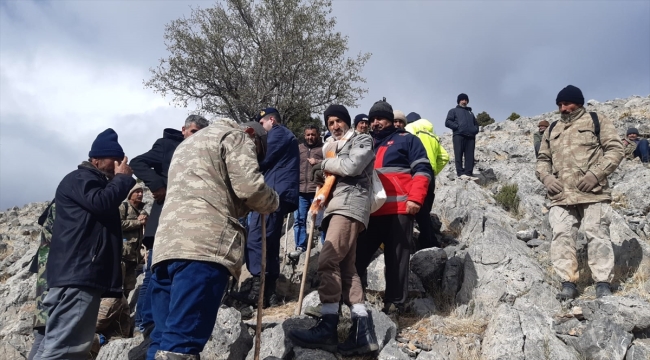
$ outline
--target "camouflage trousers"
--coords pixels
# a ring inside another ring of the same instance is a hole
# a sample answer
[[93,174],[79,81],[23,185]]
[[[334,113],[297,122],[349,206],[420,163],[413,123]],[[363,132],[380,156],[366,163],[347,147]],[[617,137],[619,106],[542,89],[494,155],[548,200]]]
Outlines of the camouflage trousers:
[[554,269],[563,282],[567,281],[576,283],[579,277],[578,264],[576,253],[576,239],[581,223],[588,243],[588,264],[591,270],[594,282],[610,282],[612,278],[612,272],[614,265],[614,254],[609,229],[612,209],[608,203],[601,202],[599,203],[581,204],[570,206],[552,206],[549,213],[549,220],[553,233],[553,237],[551,245],[551,258]]

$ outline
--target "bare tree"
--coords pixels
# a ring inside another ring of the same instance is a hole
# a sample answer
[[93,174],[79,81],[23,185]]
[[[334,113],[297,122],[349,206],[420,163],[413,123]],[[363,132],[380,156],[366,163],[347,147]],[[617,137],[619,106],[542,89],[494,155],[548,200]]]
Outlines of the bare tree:
[[309,120],[309,115],[321,113],[332,102],[354,107],[368,90],[359,86],[366,81],[360,74],[371,53],[359,54],[354,58],[346,56],[348,38],[335,30],[336,20],[331,14],[331,0],[224,0],[209,8],[192,9],[190,17],[175,20],[166,26],[164,38],[170,55],[151,70],[152,77],[144,84],[165,96],[170,92],[174,104],[187,107],[189,103],[197,103],[198,111],[227,116],[241,122],[253,119],[259,110],[268,106],[276,106],[285,121],[296,123]]

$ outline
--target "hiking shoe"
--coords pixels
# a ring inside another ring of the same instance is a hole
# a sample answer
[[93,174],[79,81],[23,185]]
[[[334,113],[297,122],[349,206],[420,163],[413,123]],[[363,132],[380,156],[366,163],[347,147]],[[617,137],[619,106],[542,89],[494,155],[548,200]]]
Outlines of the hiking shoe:
[[596,287],[596,296],[597,298],[601,298],[605,296],[610,296],[612,295],[610,287],[610,284],[607,282],[597,282]]
[[464,174],[458,177],[460,180],[468,180],[469,178],[470,177]]
[[296,250],[289,253],[288,257],[294,261],[299,259],[300,257],[306,250],[302,248],[298,247]]
[[561,292],[556,295],[556,299],[560,301],[564,301],[572,299],[575,299],[579,294],[575,284],[570,282],[563,282],[562,284],[562,288]]
[[229,295],[234,299],[242,303],[253,306],[257,306],[261,284],[261,280],[259,276],[253,276],[250,291],[248,292],[233,292]]
[[371,315],[369,312],[367,316],[353,318],[353,323],[348,336],[345,342],[338,345],[339,352],[344,356],[361,355],[376,352],[379,348],[374,331],[374,326]]
[[320,349],[334,353],[337,349],[338,339],[337,327],[339,318],[338,314],[327,314],[320,317],[318,323],[313,327],[309,329],[293,329],[287,334],[293,343],[301,347],[313,349]]

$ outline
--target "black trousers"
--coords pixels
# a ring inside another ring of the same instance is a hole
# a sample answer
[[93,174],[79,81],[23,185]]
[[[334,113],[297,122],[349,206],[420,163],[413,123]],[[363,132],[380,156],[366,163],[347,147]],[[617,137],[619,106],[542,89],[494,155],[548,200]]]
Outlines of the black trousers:
[[412,234],[414,217],[409,215],[399,215],[372,216],[365,234],[358,239],[356,253],[356,264],[357,272],[362,279],[367,279],[366,272],[374,254],[382,243],[384,244],[384,254],[386,289],[384,299],[384,303],[402,304],[406,301],[408,293],[408,280],[410,269],[410,253],[413,246]]
[[[453,141],[455,164],[457,176],[463,175],[472,176],[473,172],[474,162],[475,138],[455,134],[457,135],[453,135]],[[463,162],[463,156],[465,161]]]
[[441,247],[434,235],[433,223],[430,214],[435,197],[435,177],[430,182],[424,202],[420,210],[415,217],[415,221],[417,222],[420,233],[417,243],[417,250],[419,250],[434,247]]

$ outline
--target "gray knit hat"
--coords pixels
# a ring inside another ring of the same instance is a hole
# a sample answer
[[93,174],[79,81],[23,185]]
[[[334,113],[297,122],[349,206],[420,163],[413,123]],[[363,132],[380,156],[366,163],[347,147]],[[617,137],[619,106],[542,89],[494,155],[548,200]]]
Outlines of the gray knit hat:
[[384,118],[390,120],[391,122],[394,121],[394,115],[392,106],[388,103],[384,97],[383,100],[378,101],[374,103],[369,112],[368,117],[371,121],[375,118]]
[[639,132],[637,128],[631,127],[627,129],[626,136],[630,135],[631,134],[636,134],[638,137],[639,133]]

